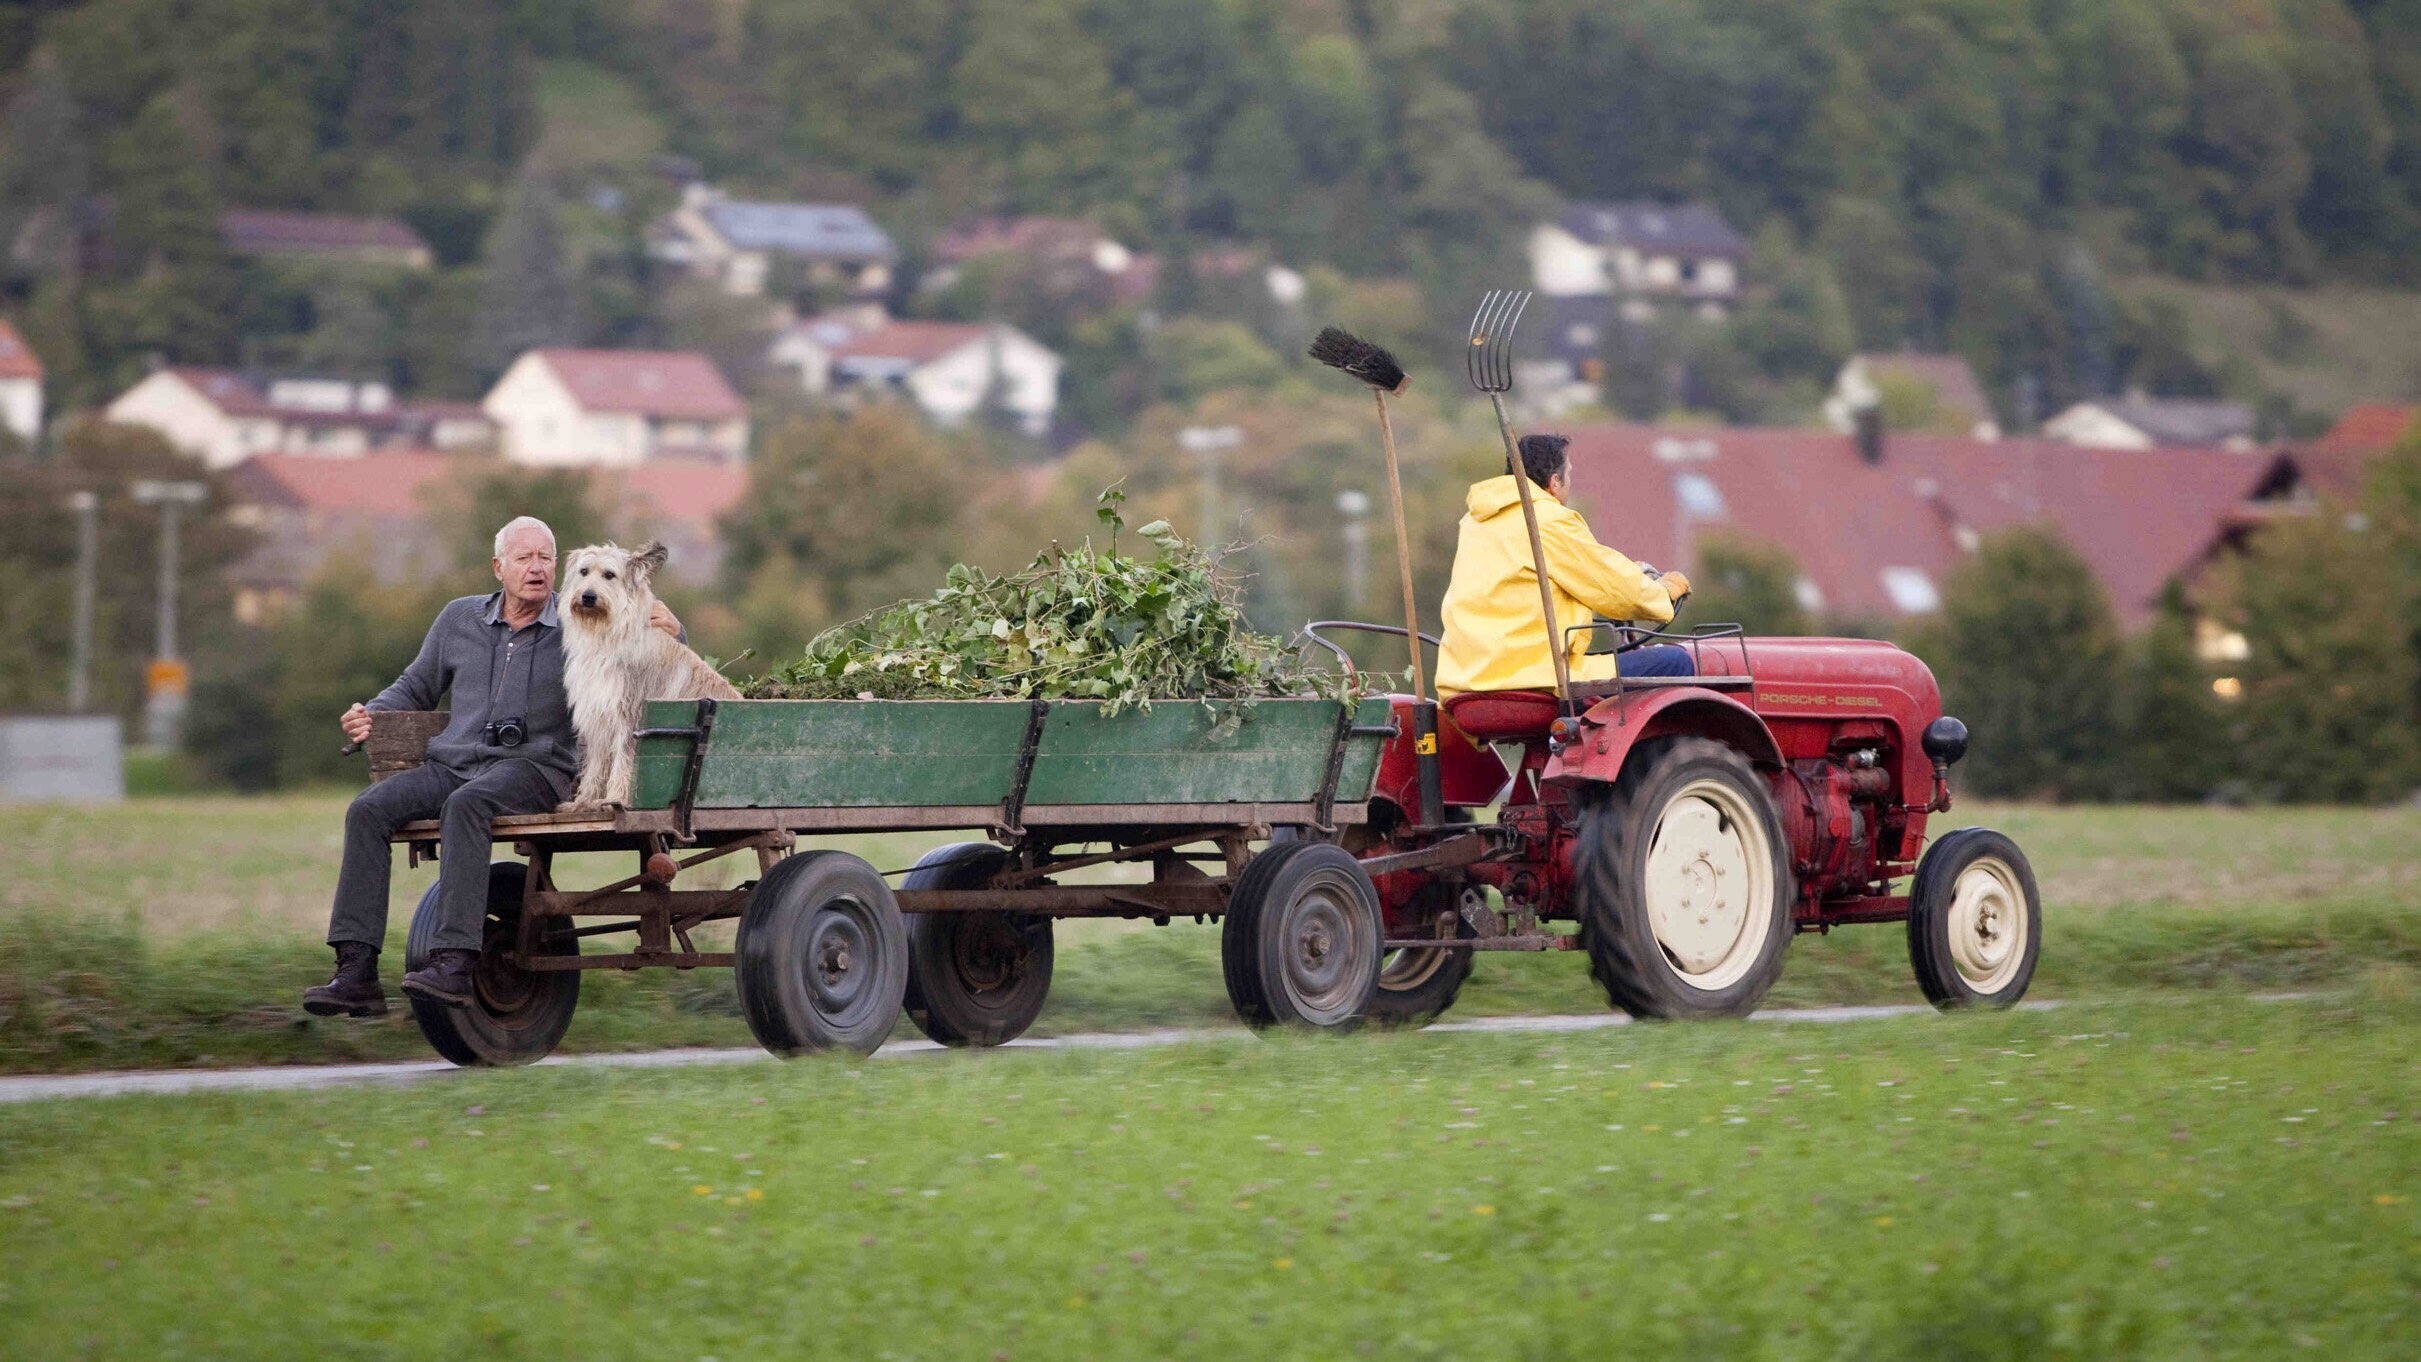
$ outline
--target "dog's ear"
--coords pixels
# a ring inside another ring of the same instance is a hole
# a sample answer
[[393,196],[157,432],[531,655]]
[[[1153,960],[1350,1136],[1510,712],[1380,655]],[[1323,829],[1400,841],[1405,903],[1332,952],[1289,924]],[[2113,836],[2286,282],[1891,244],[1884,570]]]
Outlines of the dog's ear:
[[669,550],[661,541],[649,540],[634,551],[630,561],[630,567],[650,577],[668,561]]

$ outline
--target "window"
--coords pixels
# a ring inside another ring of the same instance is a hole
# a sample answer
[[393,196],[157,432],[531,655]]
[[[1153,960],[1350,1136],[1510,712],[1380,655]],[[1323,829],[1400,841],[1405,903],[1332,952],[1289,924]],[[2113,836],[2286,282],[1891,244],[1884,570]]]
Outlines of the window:
[[1930,613],[1940,607],[1939,592],[1927,573],[1921,569],[1912,567],[1886,567],[1879,573],[1881,584],[1896,608],[1906,614]]

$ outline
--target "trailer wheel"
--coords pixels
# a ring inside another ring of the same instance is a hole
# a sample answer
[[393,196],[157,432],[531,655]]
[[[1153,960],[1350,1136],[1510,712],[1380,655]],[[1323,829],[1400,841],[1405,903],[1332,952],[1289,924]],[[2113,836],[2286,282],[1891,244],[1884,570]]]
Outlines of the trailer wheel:
[[1640,745],[1609,792],[1591,798],[1580,817],[1576,856],[1578,917],[1592,972],[1614,1005],[1638,1017],[1673,1019],[1744,1016],[1752,1011],[1779,975],[1791,933],[1792,876],[1781,823],[1767,788],[1738,750],[1706,739],[1674,738]]
[[[566,1033],[577,1006],[581,977],[578,971],[528,971],[512,963],[510,956],[517,947],[527,869],[520,861],[496,861],[490,867],[481,952],[474,968],[473,1003],[459,1008],[407,995],[416,1024],[434,1049],[446,1060],[462,1066],[511,1066],[531,1064],[551,1053]],[[407,938],[406,970],[424,966],[441,922],[440,886],[432,883],[416,907]],[[580,948],[567,920],[559,920],[540,941],[540,954],[577,955]]]
[[842,852],[823,850],[791,855],[769,870],[752,893],[738,924],[736,983],[742,1009],[754,1036],[770,1051],[785,1056],[839,1049],[869,1054],[886,1039],[900,1014],[907,977],[907,939],[891,889],[867,862]]
[[1937,839],[1921,858],[1911,891],[1908,939],[1913,970],[1921,991],[1938,1008],[2012,1006],[2027,992],[2039,953],[2041,923],[2038,889],[2028,861],[2010,837],[1989,829],[1964,827]]
[[1222,927],[1222,959],[1229,996],[1238,1016],[1254,1027],[1279,1024],[1341,1030],[1359,1022],[1376,987],[1383,936],[1378,898],[1370,878],[1353,856],[1333,844],[1297,841],[1271,845],[1248,862],[1231,895]]
[[[1054,961],[1052,921],[1043,915],[1003,911],[954,912],[905,914],[910,961],[904,1008],[928,1038],[948,1046],[998,1046],[1023,1034],[1037,1017],[1047,999]],[[1008,861],[1009,852],[988,843],[948,844],[924,855],[902,883],[906,889],[980,889]]]

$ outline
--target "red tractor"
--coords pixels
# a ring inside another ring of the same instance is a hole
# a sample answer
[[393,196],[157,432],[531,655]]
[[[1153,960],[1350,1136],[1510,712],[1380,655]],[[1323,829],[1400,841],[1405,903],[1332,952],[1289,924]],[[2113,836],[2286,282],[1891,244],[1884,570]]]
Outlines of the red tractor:
[[[1636,1016],[1673,1019],[1746,1015],[1776,980],[1791,936],[1850,923],[1906,922],[1913,972],[1936,1006],[2010,1006],[2027,990],[2039,951],[2040,911],[2036,882],[2021,850],[2001,832],[1966,827],[1926,842],[1927,819],[1950,807],[1948,772],[1966,748],[1965,725],[1942,714],[1938,687],[1923,661],[1889,643],[1841,638],[1748,638],[1735,626],[1707,626],[1687,635],[1620,629],[1622,647],[1673,641],[1695,653],[1697,676],[1575,684],[1570,707],[1544,690],[1459,694],[1437,713],[1434,763],[1417,752],[1423,716],[1413,696],[1393,697],[1400,734],[1383,755],[1369,821],[1345,842],[1372,873],[1384,909],[1385,955],[1370,1018],[1396,1022],[1426,1021],[1451,1005],[1480,950],[1583,949],[1612,1004]],[[1305,635],[1345,658],[1327,631],[1405,632],[1393,626],[1322,622]]]

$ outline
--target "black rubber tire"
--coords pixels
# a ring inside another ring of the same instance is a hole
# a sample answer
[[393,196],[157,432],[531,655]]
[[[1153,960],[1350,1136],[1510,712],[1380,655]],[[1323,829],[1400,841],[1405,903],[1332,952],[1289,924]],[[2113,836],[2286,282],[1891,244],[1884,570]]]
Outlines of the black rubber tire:
[[[1054,960],[1052,919],[1038,914],[998,911],[905,914],[910,969],[904,999],[906,1013],[927,1037],[945,1046],[997,1046],[1016,1038],[1030,1027],[1047,1000]],[[927,852],[901,884],[911,890],[981,888],[1008,861],[1010,852],[989,843],[955,843]]]
[[[1935,840],[1921,859],[1911,888],[1908,940],[1913,971],[1921,991],[1935,1007],[1945,1010],[1968,1007],[2006,1008],[2015,1004],[2027,991],[2040,954],[2041,914],[2039,890],[2027,859],[2011,838],[1994,830],[1971,827],[1955,830]],[[1959,879],[1980,861],[1995,859],[2007,868],[2023,903],[2023,937],[2011,975],[1982,989],[1962,971],[1954,948],[1951,915]]]
[[[1575,907],[1592,974],[1614,1006],[1636,1017],[1673,1020],[1747,1016],[1780,975],[1793,930],[1790,915],[1795,889],[1787,843],[1769,789],[1740,751],[1720,743],[1699,738],[1669,738],[1643,743],[1630,754],[1613,788],[1587,794],[1580,812],[1576,851]],[[1708,779],[1732,788],[1743,807],[1760,820],[1771,858],[1773,895],[1756,954],[1739,977],[1720,987],[1708,988],[1690,984],[1654,932],[1644,895],[1648,856],[1667,804],[1688,785]]]
[[791,855],[769,870],[752,893],[740,919],[736,942],[736,985],[744,1016],[758,1042],[782,1056],[838,1050],[871,1053],[889,1036],[901,1012],[908,972],[906,934],[891,889],[873,868],[857,856],[820,849]]
[[[1380,977],[1364,1016],[1369,1022],[1384,1027],[1419,1027],[1432,1023],[1450,1008],[1474,971],[1477,952],[1466,949],[1382,952]],[[1434,882],[1422,895],[1423,917],[1432,922],[1451,888]],[[1472,816],[1464,809],[1448,809],[1447,822],[1469,824]],[[1349,833],[1342,844],[1359,855],[1371,849]],[[1458,917],[1455,935],[1463,940],[1477,936],[1474,929]],[[1397,981],[1389,980],[1392,969]]]
[[[1408,949],[1391,953],[1402,958],[1391,964],[1400,982],[1391,983],[1389,953],[1383,952],[1378,982],[1363,1015],[1368,1021],[1383,1027],[1423,1027],[1435,1021],[1451,1007],[1474,969],[1476,952],[1468,949],[1438,949],[1414,951]],[[1469,940],[1477,934],[1467,922],[1456,921],[1456,937]]]
[[[522,862],[506,860],[490,864],[488,901],[472,1004],[458,1008],[406,994],[405,999],[422,1034],[442,1058],[461,1066],[513,1066],[531,1064],[553,1052],[565,1034],[576,1010],[582,977],[579,971],[525,972],[506,959],[517,943],[527,869]],[[425,964],[440,923],[439,885],[432,883],[415,908],[407,938],[405,968],[416,971]],[[558,919],[540,943],[541,954],[578,955],[579,940],[569,935],[570,920]]]
[[[1232,892],[1222,927],[1222,966],[1231,1002],[1242,1021],[1254,1026],[1284,1025],[1339,1031],[1359,1024],[1376,984],[1383,931],[1377,892],[1355,857],[1330,843],[1298,841],[1271,845],[1250,860]],[[1324,944],[1307,959],[1301,948],[1316,941]]]

